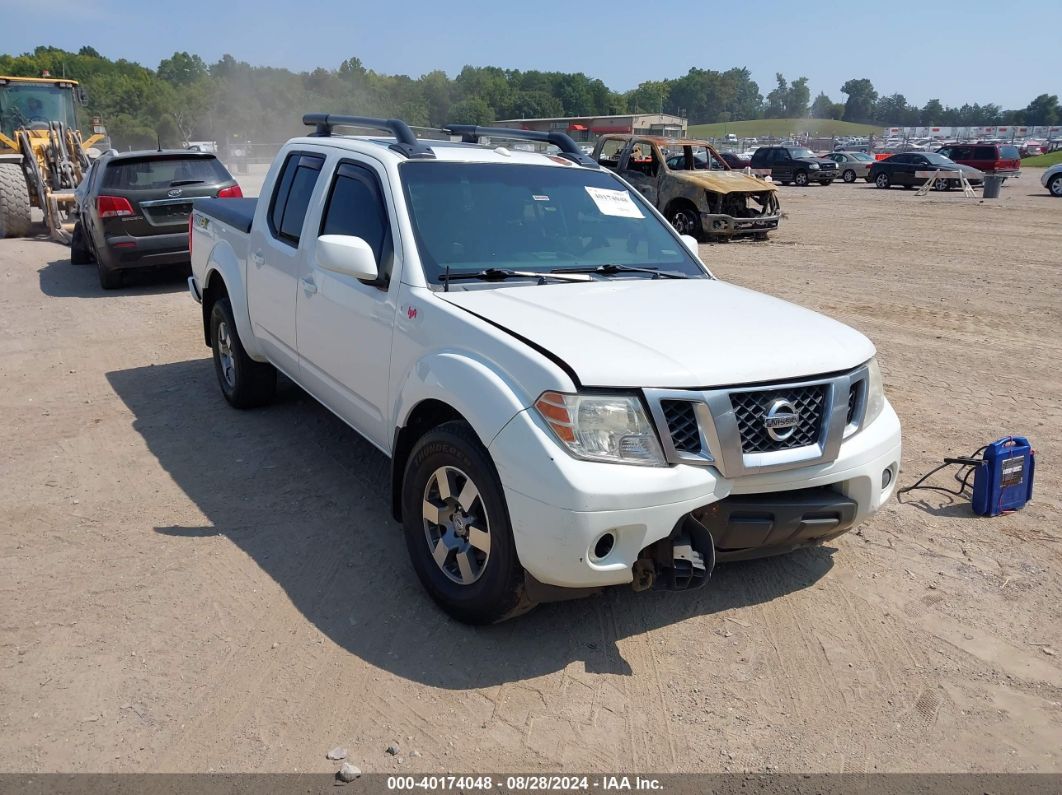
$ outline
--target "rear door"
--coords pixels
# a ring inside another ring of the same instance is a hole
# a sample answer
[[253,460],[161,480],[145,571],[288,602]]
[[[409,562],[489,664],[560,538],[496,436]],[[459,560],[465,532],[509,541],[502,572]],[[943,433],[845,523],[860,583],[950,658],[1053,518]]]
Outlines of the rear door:
[[251,232],[246,276],[249,314],[255,334],[272,361],[291,375],[298,371],[298,360],[296,329],[296,299],[304,255],[300,247],[305,219],[316,189],[325,158],[322,153],[310,151],[293,151],[287,155],[275,182],[274,190],[266,210],[265,223],[254,223]]
[[216,157],[189,153],[153,154],[130,158],[115,157],[107,163],[99,187],[95,190],[97,207],[109,210],[108,218],[101,218],[102,232],[109,238],[186,234],[193,198],[215,197],[222,188],[237,184]]
[[1020,169],[1021,163],[1021,156],[1017,146],[1009,145],[1002,145],[998,147],[999,159],[995,165],[995,170],[1002,172],[1016,172]]

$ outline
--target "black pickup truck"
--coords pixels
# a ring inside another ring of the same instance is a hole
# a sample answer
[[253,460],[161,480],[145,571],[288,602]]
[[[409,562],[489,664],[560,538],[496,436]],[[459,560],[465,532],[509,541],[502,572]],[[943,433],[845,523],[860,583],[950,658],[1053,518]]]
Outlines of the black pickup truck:
[[816,156],[810,149],[797,146],[767,146],[758,148],[753,155],[750,165],[752,169],[770,169],[772,179],[784,185],[794,184],[803,187],[814,181],[826,186],[838,177],[838,168],[834,161]]

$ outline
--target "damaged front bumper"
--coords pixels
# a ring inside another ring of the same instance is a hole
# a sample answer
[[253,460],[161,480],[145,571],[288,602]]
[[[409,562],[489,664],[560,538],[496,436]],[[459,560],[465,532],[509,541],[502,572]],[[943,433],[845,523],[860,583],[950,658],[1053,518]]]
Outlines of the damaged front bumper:
[[701,213],[701,222],[704,233],[711,237],[732,237],[751,234],[763,233],[777,228],[781,215],[780,211],[772,214],[752,217],[743,217],[739,218],[725,214]]

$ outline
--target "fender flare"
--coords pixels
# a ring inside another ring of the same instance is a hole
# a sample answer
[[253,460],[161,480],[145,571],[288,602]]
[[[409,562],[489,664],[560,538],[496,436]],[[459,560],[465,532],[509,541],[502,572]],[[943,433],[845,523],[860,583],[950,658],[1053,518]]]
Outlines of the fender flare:
[[257,361],[267,361],[257,343],[249,315],[244,265],[238,259],[230,244],[225,241],[219,241],[214,245],[208,258],[202,289],[204,297],[204,325],[209,323],[209,308],[206,296],[219,279],[223,282],[231,305],[240,340],[248,356]]
[[391,458],[392,515],[401,522],[401,494],[406,463],[417,439],[439,421],[433,412],[420,416],[427,420],[423,426],[414,416],[420,407],[444,405],[453,413],[445,413],[443,421],[454,418],[455,414],[467,421],[485,448],[489,448],[492,441],[511,420],[526,408],[528,402],[513,382],[481,359],[463,351],[435,351],[416,361],[393,399],[394,436],[390,452]]
[[470,423],[485,448],[515,415],[527,408],[534,398],[522,395],[514,383],[483,360],[469,353],[451,350],[434,352],[417,361],[398,390],[393,403],[393,414],[396,431],[406,426],[414,409],[426,400],[434,400],[447,404]]

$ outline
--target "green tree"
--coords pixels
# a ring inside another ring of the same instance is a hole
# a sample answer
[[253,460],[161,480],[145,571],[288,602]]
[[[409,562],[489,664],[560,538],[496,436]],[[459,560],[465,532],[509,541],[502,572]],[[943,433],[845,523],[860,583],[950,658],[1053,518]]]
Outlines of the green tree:
[[1057,95],[1041,94],[1031,101],[1024,112],[1024,122],[1029,125],[1040,126],[1053,126],[1062,121],[1062,109],[1059,105],[1059,99]]
[[449,121],[453,123],[484,125],[490,124],[495,118],[493,110],[484,100],[476,97],[471,97],[459,101],[451,107]]
[[847,80],[841,88],[841,92],[847,96],[843,118],[846,121],[859,122],[863,123],[873,121],[875,105],[878,95],[869,78]]
[[829,119],[833,118],[834,104],[824,92],[820,92],[816,97],[811,107],[811,113],[812,117],[820,119]]

